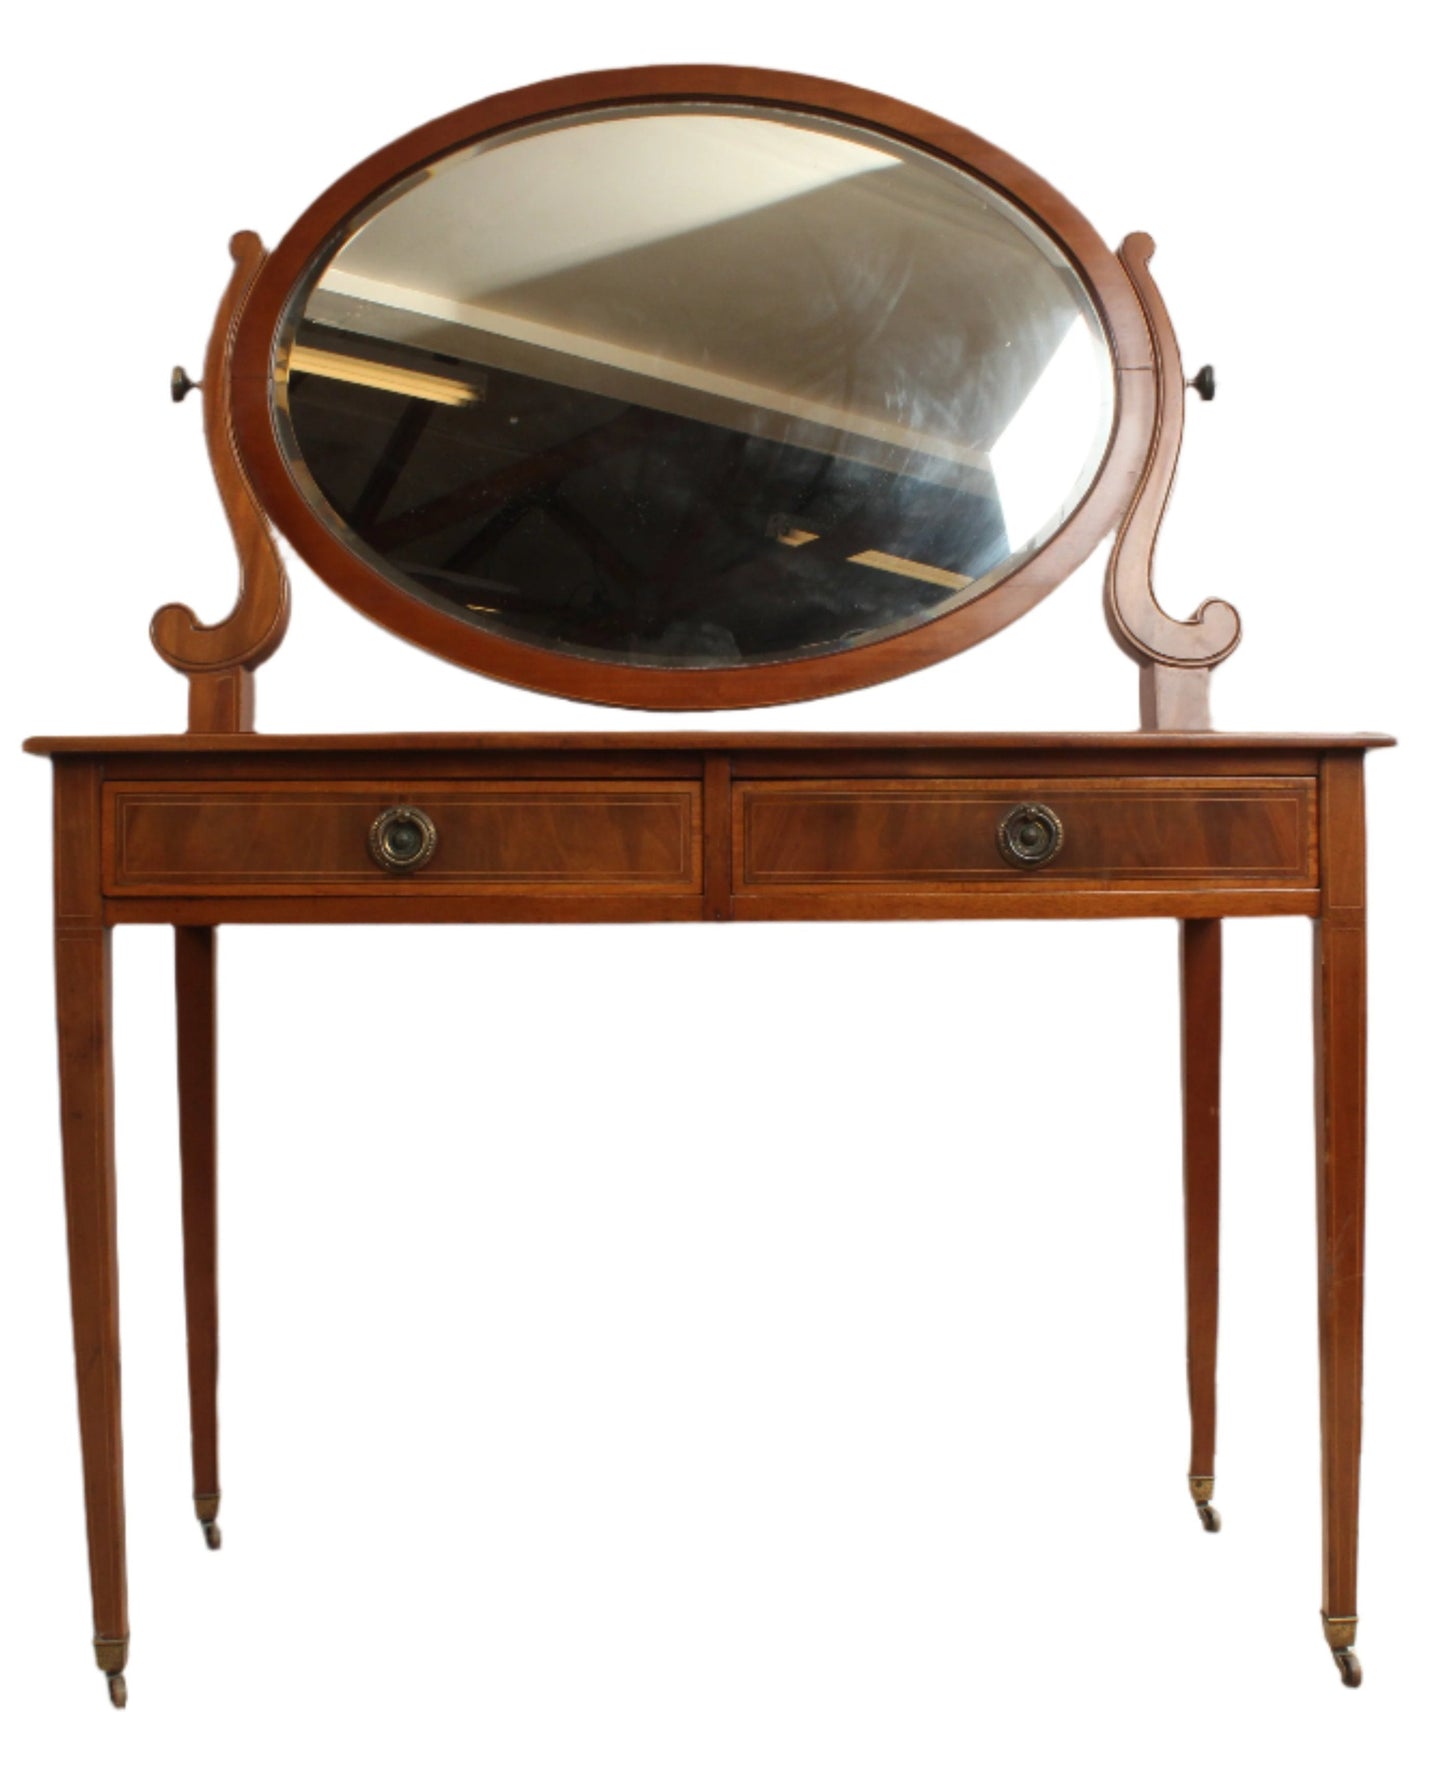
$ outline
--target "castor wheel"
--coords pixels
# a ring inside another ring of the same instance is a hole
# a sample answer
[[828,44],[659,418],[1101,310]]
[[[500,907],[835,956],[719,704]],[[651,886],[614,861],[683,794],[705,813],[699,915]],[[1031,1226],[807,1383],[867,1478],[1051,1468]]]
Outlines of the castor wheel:
[[1351,1688],[1358,1688],[1362,1685],[1363,1672],[1360,1660],[1352,1648],[1334,1649],[1334,1658],[1344,1686]]
[[128,1692],[125,1677],[123,1673],[118,1672],[108,1675],[107,1680],[109,1695],[112,1705],[118,1709],[125,1709],[128,1699]]
[[223,1541],[221,1529],[216,1521],[202,1521],[202,1528],[205,1541],[208,1547],[213,1551],[220,1550]]
[[1222,1520],[1218,1511],[1211,1504],[1207,1503],[1198,1506],[1197,1511],[1204,1530],[1209,1533],[1218,1533],[1221,1529]]

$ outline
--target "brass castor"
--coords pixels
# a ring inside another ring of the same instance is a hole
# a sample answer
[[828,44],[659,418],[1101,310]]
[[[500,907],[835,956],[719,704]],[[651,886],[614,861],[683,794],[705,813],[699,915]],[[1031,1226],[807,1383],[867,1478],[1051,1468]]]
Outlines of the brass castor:
[[1209,1533],[1219,1532],[1221,1526],[1221,1517],[1212,1504],[1215,1482],[1215,1477],[1190,1475],[1188,1479],[1189,1491],[1203,1527]]
[[1349,1688],[1360,1688],[1363,1678],[1363,1672],[1360,1660],[1352,1648],[1341,1648],[1333,1651],[1335,1660],[1343,1685]]
[[107,1675],[107,1682],[110,1700],[113,1706],[119,1709],[123,1709],[127,1706],[128,1692],[125,1677],[122,1671]]
[[202,1529],[205,1541],[210,1550],[215,1551],[220,1549],[223,1541],[221,1530],[216,1520],[202,1521]]

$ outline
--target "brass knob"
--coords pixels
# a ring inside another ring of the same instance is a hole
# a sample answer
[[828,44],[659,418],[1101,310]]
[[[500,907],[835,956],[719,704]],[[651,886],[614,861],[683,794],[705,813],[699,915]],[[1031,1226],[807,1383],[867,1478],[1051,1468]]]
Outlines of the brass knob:
[[374,820],[369,833],[369,851],[376,863],[390,872],[412,872],[424,866],[433,857],[438,839],[437,827],[425,812],[413,806],[400,805],[385,810]]
[[1053,860],[1063,846],[1064,834],[1063,825],[1054,811],[1043,804],[1033,803],[1016,806],[1007,814],[998,827],[997,840],[1003,858],[1012,865],[1027,869],[1039,868]]

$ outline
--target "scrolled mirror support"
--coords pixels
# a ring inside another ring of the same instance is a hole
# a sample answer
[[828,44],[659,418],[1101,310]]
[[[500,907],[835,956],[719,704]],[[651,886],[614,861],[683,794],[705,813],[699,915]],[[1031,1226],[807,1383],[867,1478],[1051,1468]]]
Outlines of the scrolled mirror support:
[[1209,599],[1187,620],[1177,620],[1162,610],[1154,593],[1153,566],[1156,543],[1172,488],[1182,439],[1185,381],[1177,341],[1163,301],[1148,268],[1155,242],[1146,234],[1132,234],[1122,244],[1117,255],[1137,294],[1150,332],[1155,366],[1155,412],[1150,449],[1135,499],[1120,526],[1106,574],[1106,617],[1118,645],[1141,666],[1141,724],[1144,729],[1209,730],[1209,672],[1240,644],[1241,626],[1238,612],[1224,600]]
[[193,732],[240,732],[254,730],[253,670],[273,653],[283,639],[290,611],[288,582],[270,526],[241,466],[232,434],[229,363],[233,337],[247,297],[268,257],[258,234],[246,231],[235,234],[229,245],[235,268],[219,307],[206,352],[201,387],[206,441],[212,470],[236,548],[241,573],[237,599],[231,613],[218,623],[204,625],[187,605],[169,604],[157,611],[151,623],[151,640],[166,662],[189,677],[190,685],[189,729]]

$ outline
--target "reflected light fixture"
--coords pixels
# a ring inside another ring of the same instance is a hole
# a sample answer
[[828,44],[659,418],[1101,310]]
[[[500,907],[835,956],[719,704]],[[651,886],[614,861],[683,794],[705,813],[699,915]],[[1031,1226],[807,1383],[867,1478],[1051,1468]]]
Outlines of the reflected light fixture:
[[[969,576],[873,549],[848,556],[848,562],[920,580],[954,590],[963,590],[973,582]],[[797,547],[819,539],[818,533],[788,526],[774,536],[783,545]]]
[[478,403],[482,396],[481,389],[473,383],[406,369],[308,346],[294,345],[289,352],[288,373],[302,372],[448,406],[463,407]]

